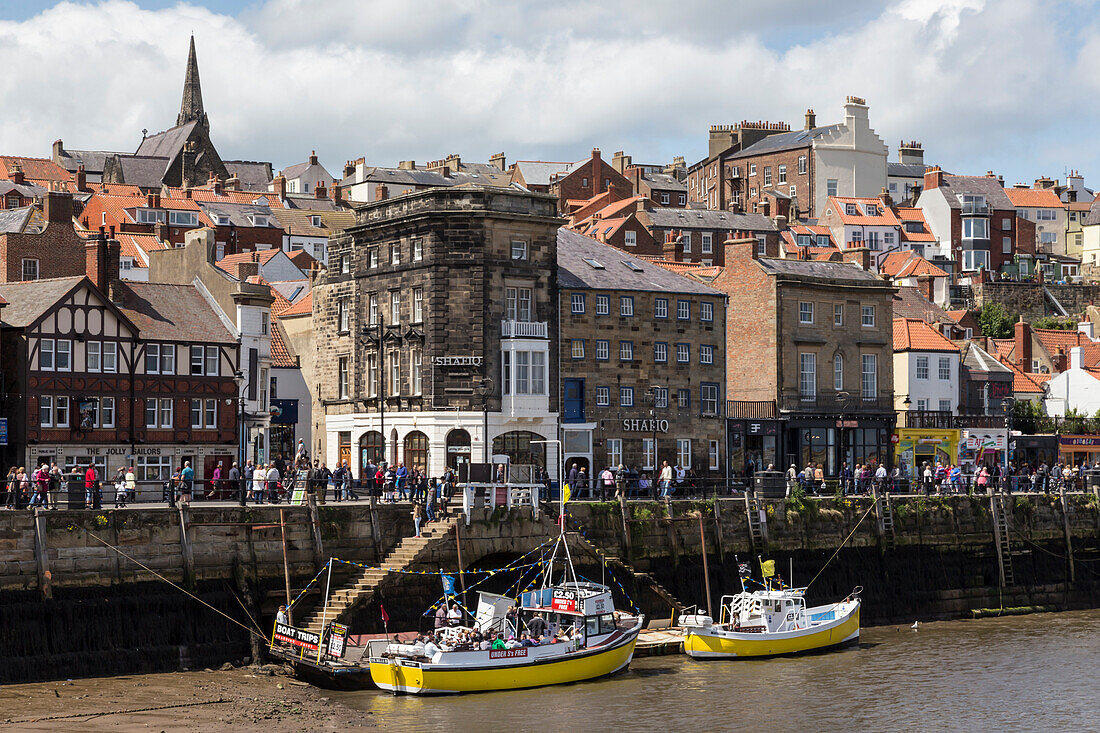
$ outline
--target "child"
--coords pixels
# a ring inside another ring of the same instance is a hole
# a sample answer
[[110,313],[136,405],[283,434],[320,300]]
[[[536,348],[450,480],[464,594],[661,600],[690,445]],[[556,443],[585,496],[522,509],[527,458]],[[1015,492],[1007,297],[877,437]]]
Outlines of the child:
[[120,476],[115,484],[116,494],[114,505],[115,508],[126,508],[127,492],[127,487],[124,477]]

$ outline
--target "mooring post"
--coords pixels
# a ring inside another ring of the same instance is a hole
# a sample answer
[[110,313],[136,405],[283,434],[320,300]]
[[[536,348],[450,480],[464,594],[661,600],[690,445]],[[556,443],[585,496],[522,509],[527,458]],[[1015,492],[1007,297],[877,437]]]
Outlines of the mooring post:
[[314,558],[314,566],[319,569],[321,567],[324,554],[323,544],[321,534],[318,504],[316,495],[312,492],[307,494],[308,508],[310,519],[312,546]]
[[631,540],[626,516],[627,510],[627,504],[625,496],[621,495],[619,497],[621,516],[621,521],[623,540],[626,558],[629,563],[633,561]]
[[279,513],[282,548],[287,613],[289,625],[293,625],[292,605],[290,587],[289,569],[288,560],[288,545],[286,531],[285,510],[280,506]]
[[723,535],[720,518],[720,498],[714,497],[714,518],[716,529],[715,535],[718,553],[721,566],[725,567]]
[[698,514],[698,521],[700,534],[701,550],[702,554],[706,596],[708,615],[713,618],[708,562],[703,519],[703,514],[701,509]]
[[41,508],[36,508],[34,515],[34,529],[35,535],[34,550],[36,561],[39,588],[44,598],[48,599],[52,598],[51,575],[49,568],[47,539],[46,534],[46,516]]
[[181,537],[180,541],[185,583],[193,583],[195,579],[195,573],[193,549],[189,532],[190,518],[189,504],[184,503],[180,503],[178,507],[180,522],[180,529]]

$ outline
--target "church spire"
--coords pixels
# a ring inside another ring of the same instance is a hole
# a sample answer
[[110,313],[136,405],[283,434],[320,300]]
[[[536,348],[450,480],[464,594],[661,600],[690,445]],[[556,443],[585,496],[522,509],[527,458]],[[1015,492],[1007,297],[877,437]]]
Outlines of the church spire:
[[209,130],[209,122],[203,106],[194,39],[192,34],[190,41],[190,45],[181,108],[177,120],[177,126],[197,120],[205,129]]

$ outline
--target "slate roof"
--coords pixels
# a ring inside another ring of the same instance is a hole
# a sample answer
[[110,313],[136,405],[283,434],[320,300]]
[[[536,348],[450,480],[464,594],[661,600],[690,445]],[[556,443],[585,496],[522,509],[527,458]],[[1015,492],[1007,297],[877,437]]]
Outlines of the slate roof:
[[[653,263],[564,228],[559,228],[557,235],[558,284],[560,288],[639,291],[676,293],[721,296],[721,293],[699,282],[676,274]],[[604,266],[599,268],[586,263],[585,259],[590,259]]]
[[281,296],[287,300],[288,304],[295,303],[309,292],[311,286],[309,279],[302,279],[300,280],[274,281],[270,281],[269,284],[273,290],[278,291]]
[[800,148],[810,147],[814,139],[838,130],[842,125],[838,123],[809,130],[798,130],[787,132],[771,134],[752,145],[730,156],[729,159],[736,159]]
[[908,318],[918,318],[929,323],[942,324],[950,324],[955,322],[943,309],[923,296],[916,286],[901,286],[893,296],[893,312],[895,317]]
[[374,167],[365,171],[361,182],[353,176],[344,179],[340,185],[352,185],[365,182],[390,183],[401,185],[430,186],[442,187],[455,185],[455,181],[438,173],[417,169],[410,170],[397,168]]
[[311,185],[315,184],[319,180],[328,180],[332,177],[324,167],[318,163],[312,163],[307,160],[306,162],[290,165],[283,169],[282,174],[286,179],[304,178],[305,182]]
[[232,160],[234,161],[222,161],[229,175],[237,177],[240,182],[241,189],[256,192],[265,191],[272,180],[271,169],[271,164],[266,162]]
[[249,218],[250,215],[262,215],[268,218],[268,228],[282,228],[271,207],[264,205],[230,203],[223,201],[209,202],[199,200],[198,205],[211,221],[217,223],[217,215],[229,217],[230,225],[237,227],[251,227],[255,226]]
[[645,211],[655,227],[683,229],[718,229],[752,231],[777,231],[777,227],[772,220],[760,214],[740,214],[717,210],[654,207]]
[[791,259],[761,258],[755,261],[769,274],[788,276],[811,280],[823,279],[834,280],[846,280],[891,288],[887,282],[873,273],[863,270],[857,265],[845,262],[811,261]]
[[122,178],[125,183],[144,188],[160,188],[164,175],[171,161],[171,158],[160,156],[128,155],[119,155],[118,159],[122,173]]
[[33,198],[46,194],[47,188],[31,183],[18,184],[8,180],[0,180],[0,197],[14,191],[18,193],[25,198]]
[[969,341],[962,345],[963,355],[962,360],[963,365],[972,370],[988,372],[1012,374],[1012,370],[972,341]]
[[887,162],[887,176],[893,177],[923,178],[925,171],[930,167],[922,164],[908,164],[896,162]]
[[540,185],[549,186],[551,177],[555,174],[569,171],[577,164],[573,162],[531,161],[516,161],[515,165],[522,176],[524,182],[529,185]]
[[204,343],[236,344],[236,339],[225,326],[213,307],[194,285],[184,285],[127,281],[123,281],[117,288],[118,298],[117,306],[138,328],[142,339]]
[[686,185],[671,175],[660,173],[650,173],[648,174],[642,174],[641,178],[648,183],[651,188],[662,191],[683,192],[687,190]]
[[5,326],[23,328],[33,323],[47,310],[85,278],[83,275],[60,278],[49,278],[32,281],[0,283],[0,295],[7,303],[0,311],[0,322]]
[[30,217],[31,213],[34,208],[33,206],[28,206],[12,209],[6,209],[0,210],[0,233],[22,233]]
[[164,157],[174,159],[178,154],[196,126],[199,124],[198,120],[194,120],[144,138],[134,155]]
[[1100,224],[1100,195],[1092,203],[1087,214],[1081,224],[1088,225]]
[[987,203],[992,209],[1009,210],[1016,208],[1006,194],[1004,189],[998,179],[987,176],[959,176],[944,174],[943,179],[944,183],[939,190],[944,191],[947,202],[951,209],[960,209],[962,205],[957,196],[963,194],[984,195]]
[[958,352],[960,348],[923,320],[914,318],[893,318],[893,348],[894,352],[909,351],[934,352]]
[[81,164],[87,173],[102,173],[106,158],[115,155],[128,155],[123,152],[87,150],[74,150],[64,149],[59,164],[70,172],[76,172]]

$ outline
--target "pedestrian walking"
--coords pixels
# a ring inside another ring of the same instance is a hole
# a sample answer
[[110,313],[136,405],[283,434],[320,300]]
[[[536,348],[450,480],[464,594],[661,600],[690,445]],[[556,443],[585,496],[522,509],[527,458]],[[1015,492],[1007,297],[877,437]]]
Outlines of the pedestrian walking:
[[423,506],[420,502],[415,502],[414,500],[413,505],[412,513],[415,529],[415,536],[419,538],[421,535],[421,524],[423,521],[425,516]]
[[232,494],[236,496],[238,500],[239,506],[246,506],[246,501],[245,482],[243,481],[241,470],[237,462],[233,461],[228,474],[229,487]]

